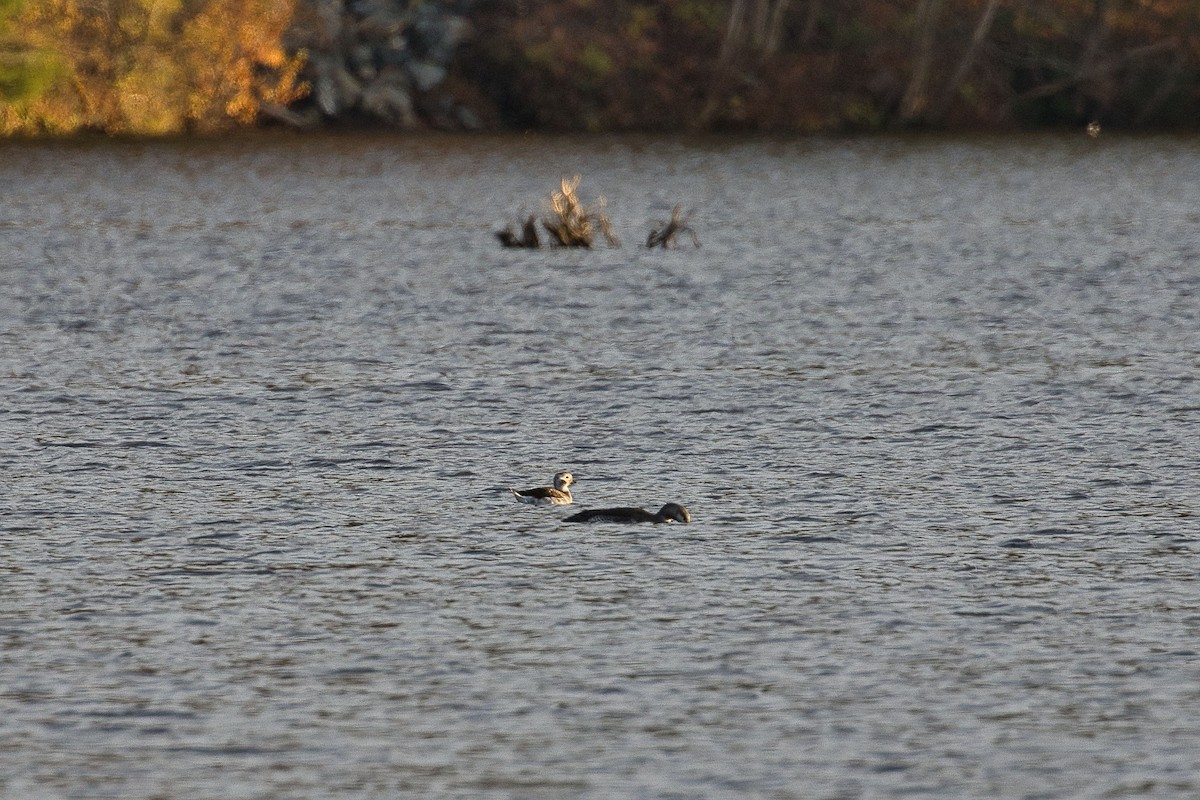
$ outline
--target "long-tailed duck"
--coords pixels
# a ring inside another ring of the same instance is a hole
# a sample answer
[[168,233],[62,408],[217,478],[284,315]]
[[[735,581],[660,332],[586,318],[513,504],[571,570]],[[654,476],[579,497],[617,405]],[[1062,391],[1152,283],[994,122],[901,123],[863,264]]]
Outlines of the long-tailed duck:
[[554,477],[554,487],[538,487],[525,490],[518,490],[510,487],[510,490],[518,501],[529,504],[538,505],[564,505],[573,503],[573,497],[569,487],[575,480],[570,472],[559,472]]
[[688,523],[692,520],[690,513],[684,506],[674,503],[667,503],[656,513],[651,513],[642,508],[632,507],[624,507],[586,510],[565,518],[565,522],[575,522],[658,523],[668,523],[675,522]]

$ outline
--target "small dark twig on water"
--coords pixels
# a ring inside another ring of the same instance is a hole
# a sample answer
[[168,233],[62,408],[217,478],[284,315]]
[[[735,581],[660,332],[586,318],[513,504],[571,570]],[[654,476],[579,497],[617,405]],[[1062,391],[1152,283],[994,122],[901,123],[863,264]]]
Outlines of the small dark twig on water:
[[694,230],[688,223],[694,210],[684,215],[679,204],[672,209],[671,219],[665,223],[658,222],[656,227],[650,233],[646,243],[647,248],[662,247],[667,250],[675,247],[677,238],[681,233],[688,233],[696,248],[701,247],[698,238]]
[[510,225],[501,231],[497,231],[496,235],[504,247],[519,248],[540,248],[540,241],[537,231],[535,215],[531,214],[524,224],[519,238]]

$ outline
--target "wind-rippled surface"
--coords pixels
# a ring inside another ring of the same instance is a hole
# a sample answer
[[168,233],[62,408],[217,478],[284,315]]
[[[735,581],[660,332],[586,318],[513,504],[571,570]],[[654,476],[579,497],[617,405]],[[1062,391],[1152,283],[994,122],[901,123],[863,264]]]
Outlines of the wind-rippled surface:
[[[0,795],[16,798],[267,798],[380,797],[563,798],[1196,797],[1200,792],[1200,589],[1196,555],[1200,397],[1200,144],[1193,140],[739,141],[328,138],[178,145],[7,146],[0,161],[0,400]],[[622,249],[503,251],[491,235],[577,171],[585,201],[605,193]],[[564,510],[519,506],[504,490],[545,483],[560,468],[575,472],[576,506],[686,504],[691,526],[570,526]],[[690,207],[703,247],[651,252],[637,245],[676,202]]]

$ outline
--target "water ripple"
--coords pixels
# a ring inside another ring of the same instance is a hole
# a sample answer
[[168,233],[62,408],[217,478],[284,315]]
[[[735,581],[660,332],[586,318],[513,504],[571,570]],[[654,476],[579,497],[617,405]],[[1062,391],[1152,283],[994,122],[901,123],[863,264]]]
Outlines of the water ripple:
[[[348,137],[325,141],[24,145],[0,166],[8,196],[0,302],[2,660],[0,795],[19,797],[870,797],[1197,796],[1199,606],[1195,589],[1195,366],[1200,347],[1192,197],[1200,162],[1184,140],[919,142],[494,140],[412,141]],[[681,200],[694,205],[703,249],[510,252],[496,248],[487,228],[546,192],[546,164],[568,164],[604,195],[626,241],[644,239],[639,214],[661,215]],[[562,520],[579,507],[688,505],[692,525],[573,525]],[[562,468],[576,473],[574,507],[541,509],[514,503],[506,487],[544,482]]]

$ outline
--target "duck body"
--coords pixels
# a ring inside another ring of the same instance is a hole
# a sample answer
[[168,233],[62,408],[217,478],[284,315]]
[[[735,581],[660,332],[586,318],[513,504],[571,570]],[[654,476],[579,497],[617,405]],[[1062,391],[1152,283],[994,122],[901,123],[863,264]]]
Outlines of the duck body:
[[589,523],[593,522],[634,523],[670,523],[674,522],[687,523],[691,521],[690,512],[682,505],[675,503],[667,503],[658,512],[652,513],[640,507],[623,507],[586,510],[565,518],[565,522]]
[[566,505],[574,502],[569,486],[575,482],[571,472],[559,472],[554,477],[554,485],[521,490],[510,487],[510,491],[519,502],[534,505]]

